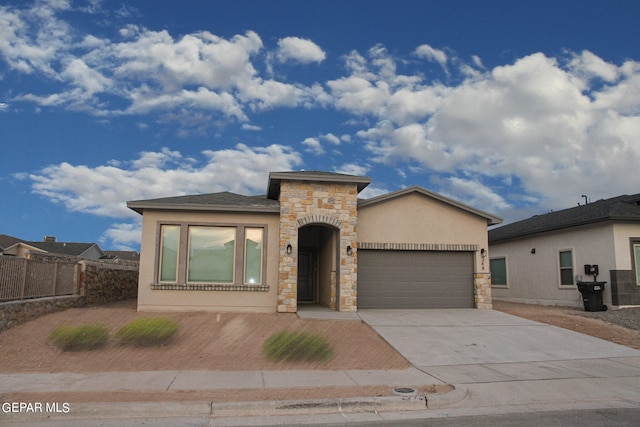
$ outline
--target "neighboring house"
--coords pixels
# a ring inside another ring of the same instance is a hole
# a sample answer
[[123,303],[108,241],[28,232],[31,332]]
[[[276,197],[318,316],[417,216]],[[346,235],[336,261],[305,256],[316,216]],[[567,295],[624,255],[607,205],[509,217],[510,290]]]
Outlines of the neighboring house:
[[0,255],[2,255],[3,254],[5,250],[22,241],[21,239],[13,237],[8,235],[0,234]]
[[138,310],[208,310],[223,311],[296,312],[299,304],[318,304],[342,311],[355,311],[359,307],[468,307],[491,308],[489,276],[487,226],[501,222],[499,218],[418,187],[413,187],[365,200],[358,200],[358,194],[372,181],[367,177],[321,172],[274,172],[269,175],[266,196],[245,196],[227,192],[127,202],[128,207],[143,215],[138,306]]
[[616,306],[629,306],[640,305],[640,194],[620,196],[530,218],[489,230],[489,240],[491,256],[492,290],[494,299],[549,305],[581,306],[582,299],[576,285],[577,281],[592,281],[594,277],[585,274],[584,265],[599,265],[598,281],[606,281],[604,299],[606,304]]
[[137,251],[115,251],[113,250],[109,251],[105,250],[101,259],[123,260],[128,261],[139,261],[140,255]]
[[84,259],[99,259],[104,255],[97,243],[57,242],[55,237],[47,236],[40,242],[24,240],[5,235],[0,235],[0,245],[2,248],[0,255],[20,257],[27,257],[30,252],[44,253],[53,255],[72,256]]

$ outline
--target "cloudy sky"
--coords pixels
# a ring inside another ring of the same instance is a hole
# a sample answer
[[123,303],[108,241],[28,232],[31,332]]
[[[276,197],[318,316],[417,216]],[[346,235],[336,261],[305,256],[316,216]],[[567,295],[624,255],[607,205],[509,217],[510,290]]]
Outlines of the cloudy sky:
[[526,1],[321,0],[293,1],[137,0],[0,0],[0,233],[33,240],[54,234],[61,241],[95,241],[104,249],[139,248],[140,216],[125,207],[128,200],[224,191],[249,195],[265,193],[268,171],[320,170],[370,176],[374,182],[360,195],[365,198],[416,184],[512,221],[581,203],[585,194],[592,200],[640,192],[640,2],[632,0]]

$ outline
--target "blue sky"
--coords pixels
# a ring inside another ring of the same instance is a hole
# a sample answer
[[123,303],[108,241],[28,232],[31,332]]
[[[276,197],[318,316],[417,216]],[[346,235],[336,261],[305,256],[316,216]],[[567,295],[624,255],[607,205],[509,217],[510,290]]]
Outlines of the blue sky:
[[61,241],[93,241],[105,249],[139,248],[140,216],[127,209],[125,201],[188,194],[230,191],[248,195],[265,193],[268,171],[315,169],[371,176],[373,182],[361,195],[366,198],[415,184],[505,218],[505,222],[576,205],[585,193],[592,200],[639,192],[640,136],[640,1],[594,1],[392,1],[358,0],[258,1],[152,0],[131,2],[104,0],[1,1],[0,6],[0,191],[0,233],[33,240],[54,234]]

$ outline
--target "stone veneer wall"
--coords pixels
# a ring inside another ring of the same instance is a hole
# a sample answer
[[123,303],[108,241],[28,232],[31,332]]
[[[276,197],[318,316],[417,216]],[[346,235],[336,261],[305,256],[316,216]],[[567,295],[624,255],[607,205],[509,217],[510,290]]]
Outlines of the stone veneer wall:
[[[357,211],[357,184],[347,184],[295,181],[282,181],[280,189],[280,246],[277,312],[297,312],[297,276],[298,232],[299,227],[309,224],[323,224],[339,229],[339,278],[338,282],[339,290],[332,289],[332,294],[339,295],[338,307],[340,311],[356,311],[357,255],[356,245]],[[346,251],[347,246],[351,246],[353,250],[352,256],[347,256]],[[292,254],[286,254],[286,248],[289,243],[292,247]]]
[[475,307],[479,309],[492,309],[491,283],[490,278],[490,273],[474,273],[474,297]]
[[98,305],[123,300],[136,298],[138,290],[138,267],[130,264],[121,265],[113,263],[81,261],[82,271],[80,277],[80,294],[84,296],[86,305]]
[[47,314],[65,310],[69,308],[84,306],[84,297],[76,295],[64,296],[43,298],[39,298],[30,300],[5,302],[0,303],[0,331],[10,328],[18,324],[41,316]]

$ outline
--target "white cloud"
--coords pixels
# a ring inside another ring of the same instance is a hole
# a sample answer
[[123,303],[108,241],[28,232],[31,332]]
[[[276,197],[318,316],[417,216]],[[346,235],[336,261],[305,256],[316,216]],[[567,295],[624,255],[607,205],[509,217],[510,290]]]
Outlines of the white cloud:
[[354,163],[347,163],[335,168],[334,167],[334,172],[339,173],[358,176],[365,176],[371,168],[367,165],[362,165]]
[[248,124],[249,123],[245,123],[242,125],[242,129],[244,130],[251,131],[261,131],[262,129],[260,126]]
[[132,223],[116,223],[111,225],[103,234],[100,240],[100,243],[109,245],[109,248],[113,250],[134,250],[139,247],[142,231],[142,225],[140,220]]
[[292,61],[306,64],[314,62],[318,62],[319,63],[325,60],[326,56],[325,52],[316,44],[310,40],[297,37],[287,37],[279,40],[278,45],[277,57],[280,62]]
[[[373,160],[387,164],[406,162],[443,175],[471,173],[480,188],[473,189],[480,197],[476,203],[491,203],[495,209],[507,209],[510,203],[505,197],[497,198],[497,190],[491,190],[482,183],[495,177],[507,178],[516,177],[529,195],[539,197],[548,208],[567,207],[567,201],[587,192],[601,198],[638,190],[628,177],[634,175],[634,165],[640,164],[640,147],[637,143],[640,123],[640,64],[630,60],[619,66],[614,66],[588,52],[584,52],[564,65],[557,60],[538,53],[519,59],[510,65],[499,66],[485,73],[475,73],[456,86],[440,88],[430,111],[414,115],[411,121],[403,123],[387,112],[390,98],[381,89],[393,78],[377,76],[374,80],[349,85],[349,91],[334,90],[338,105],[357,114],[366,114],[378,118],[377,125],[358,131],[357,136],[371,153]],[[471,181],[441,180],[443,189],[468,201]],[[408,99],[419,91],[433,91],[436,83],[426,83],[401,89],[411,96],[403,98],[396,108],[403,113],[411,111]],[[364,109],[366,102],[349,104],[350,97],[376,100],[368,92],[377,94],[376,107]],[[344,89],[349,80],[345,79],[334,85],[334,89]],[[607,85],[589,83],[595,78],[607,81]],[[504,194],[515,201],[521,195]],[[357,72],[365,76],[368,68],[364,67]]]
[[271,170],[290,170],[301,163],[301,156],[286,146],[250,147],[240,144],[234,148],[216,151],[204,151],[200,160],[184,156],[180,153],[165,148],[160,152],[142,152],[138,159],[128,162],[110,162],[106,165],[94,167],[64,163],[50,166],[37,173],[29,175],[32,185],[32,191],[64,206],[71,211],[118,218],[133,217],[137,215],[126,207],[126,201],[190,194],[231,191],[243,194],[253,194],[265,192],[264,185]]
[[344,135],[340,138],[335,135],[331,133],[320,135],[317,137],[309,137],[302,141],[302,144],[307,147],[306,151],[311,153],[315,155],[320,155],[325,154],[325,150],[323,146],[322,141],[326,141],[332,145],[337,146],[341,144],[342,140],[344,140],[347,142],[351,139],[348,135]]
[[321,155],[325,153],[325,151],[322,146],[318,138],[309,137],[304,140],[303,139],[302,144],[307,147],[305,151],[312,153],[316,155]]
[[481,183],[480,179],[476,178],[472,179],[468,179],[457,177],[450,177],[445,180],[445,184],[442,187],[442,193],[458,199],[471,206],[488,211],[502,211],[511,207],[509,203],[504,198],[489,187]]
[[427,44],[422,45],[417,47],[415,51],[416,55],[420,57],[426,58],[427,60],[432,61],[439,63],[443,68],[447,65],[448,58],[445,52],[441,50],[434,48]]
[[[35,92],[31,87],[13,99],[49,107],[60,107],[102,116],[128,114],[142,115],[153,112],[172,113],[188,108],[194,118],[198,111],[218,113],[225,121],[248,122],[247,113],[280,107],[327,105],[330,101],[320,84],[306,86],[261,77],[253,63],[265,49],[261,39],[253,30],[227,39],[206,31],[194,32],[175,39],[168,31],[154,31],[131,23],[119,30],[120,40],[103,39],[91,34],[82,34],[58,17],[60,11],[69,8],[68,3],[39,2],[30,8],[0,8],[0,54],[14,72],[31,74],[39,73],[60,88],[50,93]],[[282,60],[293,60],[305,63],[323,61],[325,53],[311,41],[294,37],[280,39],[278,53]],[[101,10],[94,6],[76,11],[93,13]],[[211,118],[205,113],[202,118]]]

